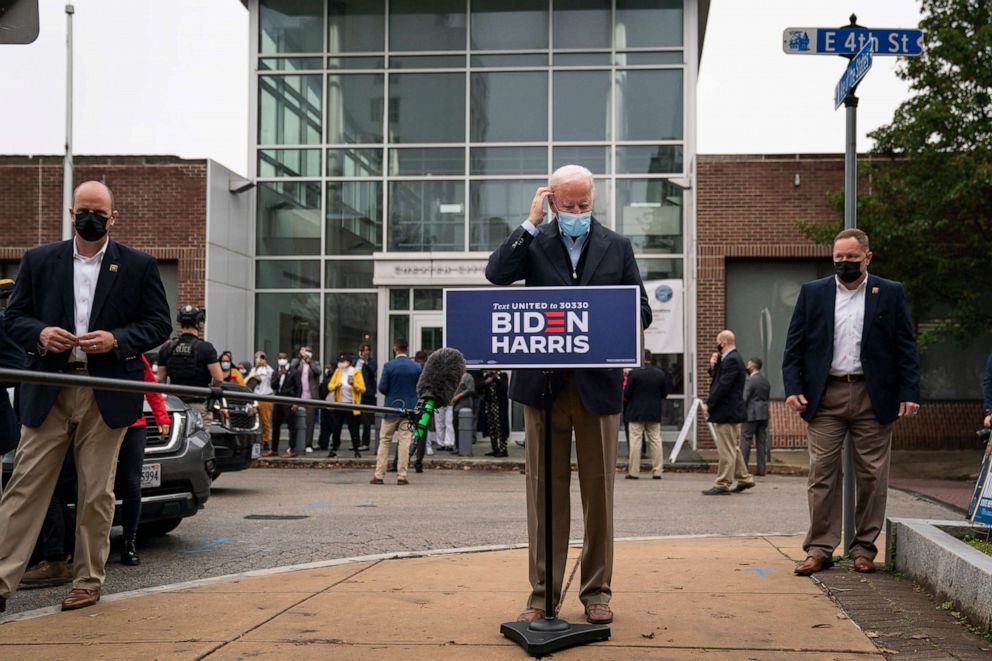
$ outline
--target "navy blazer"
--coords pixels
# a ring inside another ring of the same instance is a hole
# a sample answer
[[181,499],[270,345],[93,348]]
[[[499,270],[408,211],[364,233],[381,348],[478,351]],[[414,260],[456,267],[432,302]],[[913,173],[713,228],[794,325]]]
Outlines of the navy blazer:
[[625,421],[640,422],[660,422],[662,418],[663,401],[667,396],[667,381],[665,373],[660,369],[652,365],[630,370],[624,392],[626,403],[624,410]]
[[[144,366],[141,355],[167,341],[172,328],[168,304],[156,261],[152,256],[108,240],[97,282],[88,329],[112,332],[118,343],[118,348],[108,353],[87,355],[90,376],[143,382]],[[66,371],[71,352],[42,352],[38,346],[39,335],[46,326],[57,326],[75,333],[74,302],[73,247],[72,239],[33,248],[24,254],[6,315],[6,329],[12,339],[25,350],[27,357],[25,366],[28,370],[57,373]],[[135,422],[141,414],[144,397],[141,393],[130,393],[94,390],[95,399],[103,419],[110,428],[126,427]],[[20,393],[20,414],[22,424],[29,427],[41,426],[60,393],[58,387],[23,383]]]
[[[564,248],[556,220],[538,225],[538,234],[534,236],[521,226],[517,227],[490,256],[486,271],[487,280],[498,286],[508,286],[523,279],[528,287],[636,285],[640,288],[641,329],[650,326],[652,314],[629,239],[604,227],[593,217],[581,276],[577,283],[572,280],[573,269]],[[621,413],[623,406],[622,369],[584,369],[573,372],[582,407],[592,415],[607,415]],[[511,381],[509,393],[510,398],[523,404],[542,408],[545,378],[541,370],[515,370]],[[552,392],[554,398],[562,389],[565,371],[555,370],[552,376]]]
[[709,421],[713,423],[728,423],[733,424],[745,422],[747,419],[745,402],[743,396],[747,375],[744,362],[738,350],[734,349],[721,357],[713,371],[707,403]]
[[[19,384],[6,384],[0,380],[0,456],[14,449],[18,445],[20,430],[20,424],[17,414],[17,409]],[[6,310],[0,310],[0,367],[20,370],[24,368],[26,360],[25,352],[6,335],[5,328],[5,322]],[[15,401],[12,407],[8,394],[8,386],[13,386]]]
[[[864,322],[860,355],[868,392],[877,421],[883,426],[897,420],[900,402],[920,402],[920,359],[917,351],[912,320],[904,290],[900,283],[869,275],[866,284]],[[815,415],[826,389],[834,348],[834,317],[837,281],[834,275],[802,285],[789,327],[783,361],[783,377],[786,396],[803,394],[808,402],[802,417],[809,422]]]
[[[385,364],[382,374],[378,382],[378,391],[384,395],[384,405],[388,407],[405,408],[411,409],[417,404],[417,397],[416,388],[422,369],[419,364],[404,355],[396,357]],[[387,415],[386,418],[396,417]]]

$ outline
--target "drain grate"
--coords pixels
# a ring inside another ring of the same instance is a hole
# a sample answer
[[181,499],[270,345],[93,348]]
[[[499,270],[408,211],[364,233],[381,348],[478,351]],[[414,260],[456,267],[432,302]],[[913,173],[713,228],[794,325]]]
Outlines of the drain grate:
[[309,515],[287,515],[265,514],[252,514],[244,517],[244,519],[251,520],[299,520],[309,518]]

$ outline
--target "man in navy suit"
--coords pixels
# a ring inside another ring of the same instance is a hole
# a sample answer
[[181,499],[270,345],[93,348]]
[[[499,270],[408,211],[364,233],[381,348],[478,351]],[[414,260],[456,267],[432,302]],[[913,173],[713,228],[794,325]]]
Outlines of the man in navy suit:
[[[0,381],[0,459],[16,447],[19,439],[20,426],[17,416],[18,384],[6,384]],[[6,306],[13,289],[14,281],[10,279],[1,279],[0,284],[0,367],[11,369],[23,369],[25,362],[25,353],[22,348],[12,341],[4,330],[5,322]],[[14,400],[13,407],[7,393],[8,385],[13,386],[14,390]],[[0,492],[2,492],[2,478],[0,478]]]
[[[407,356],[408,342],[402,338],[395,341],[393,349],[395,355],[394,359],[387,362],[378,383],[379,392],[384,396],[384,406],[412,409],[416,405],[417,399],[416,386],[421,373],[421,366]],[[397,485],[408,485],[407,473],[409,461],[409,449],[412,438],[412,428],[398,415],[385,415],[381,423],[376,465],[371,484],[382,484],[387,468],[393,436],[398,430],[399,440],[397,467]]]
[[[142,354],[167,340],[171,327],[168,305],[155,258],[108,239],[118,217],[110,188],[99,182],[88,180],[75,189],[72,215],[76,238],[35,248],[25,253],[6,315],[6,331],[27,353],[26,370],[144,381]],[[0,501],[0,612],[18,585],[36,541],[68,447],[73,446],[79,480],[73,590],[61,605],[64,611],[92,605],[99,600],[109,548],[109,534],[115,507],[113,488],[117,454],[127,427],[142,415],[143,394],[106,391],[79,386],[63,387],[23,384],[20,395],[22,431],[12,478]]]
[[738,483],[733,489],[733,493],[740,493],[755,486],[754,478],[749,474],[738,444],[738,425],[746,421],[746,408],[743,395],[747,377],[744,362],[736,348],[734,332],[724,329],[717,336],[719,359],[712,372],[709,395],[703,406],[704,413],[715,428],[718,453],[718,473],[713,487],[703,491],[703,495],[726,495],[731,493],[731,485],[736,477]]
[[[553,455],[563,460],[553,463],[553,508],[554,512],[552,594],[557,603],[563,584],[569,532],[570,449],[574,432],[583,509],[585,537],[582,556],[580,597],[590,623],[610,623],[614,617],[610,607],[613,558],[613,499],[620,414],[623,408],[623,377],[621,369],[556,370],[552,375],[553,411]],[[629,240],[601,225],[591,214],[594,204],[593,175],[584,167],[569,164],[553,172],[548,187],[538,187],[527,219],[491,254],[486,271],[487,280],[502,287],[523,279],[527,286],[581,286],[636,285],[640,288],[641,328],[650,326],[652,315]],[[544,374],[537,370],[515,371],[509,389],[510,398],[524,405],[530,576],[532,590],[527,606],[517,621],[528,622],[543,618],[547,583],[544,546]],[[555,219],[543,224],[545,199]]]
[[877,549],[874,543],[884,523],[892,426],[899,417],[917,415],[920,398],[920,362],[915,341],[913,324],[902,284],[867,274],[872,255],[867,235],[861,230],[845,229],[834,238],[833,258],[836,275],[802,285],[788,332],[783,362],[783,374],[787,404],[808,422],[810,528],[803,544],[807,557],[794,571],[805,576],[830,567],[834,550],[840,542],[842,522],[841,460],[845,434],[851,434],[856,480],[856,533],[845,552],[852,557],[856,572],[872,573]]

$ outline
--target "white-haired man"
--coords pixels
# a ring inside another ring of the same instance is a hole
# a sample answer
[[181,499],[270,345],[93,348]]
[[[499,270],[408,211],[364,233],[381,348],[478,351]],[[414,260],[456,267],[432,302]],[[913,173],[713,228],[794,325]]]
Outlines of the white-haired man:
[[[641,322],[645,329],[651,322],[651,312],[629,240],[608,229],[593,218],[594,190],[592,174],[584,167],[569,164],[554,172],[547,187],[538,187],[527,219],[491,254],[485,274],[491,283],[504,287],[522,279],[529,286],[580,286],[639,285]],[[553,456],[569,458],[574,431],[585,531],[581,568],[580,599],[585,607],[587,620],[593,623],[610,623],[614,617],[610,608],[613,555],[613,498],[620,411],[622,407],[622,369],[593,369],[553,372]],[[531,595],[518,620],[528,622],[545,617],[546,580],[543,482],[544,468],[544,374],[536,370],[515,371],[508,395],[524,405],[526,446],[527,506]],[[552,596],[559,601],[564,577],[570,521],[569,502],[570,461],[555,461],[553,468]],[[545,224],[545,199],[550,209],[551,220]]]

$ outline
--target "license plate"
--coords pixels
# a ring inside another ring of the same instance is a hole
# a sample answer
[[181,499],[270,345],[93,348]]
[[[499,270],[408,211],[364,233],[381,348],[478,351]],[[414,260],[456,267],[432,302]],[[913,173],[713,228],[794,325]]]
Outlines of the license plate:
[[261,454],[261,443],[253,443],[251,453],[251,459],[256,459],[260,458]]
[[141,483],[141,487],[157,487],[161,486],[161,464],[156,463],[154,464],[146,464],[142,466]]

